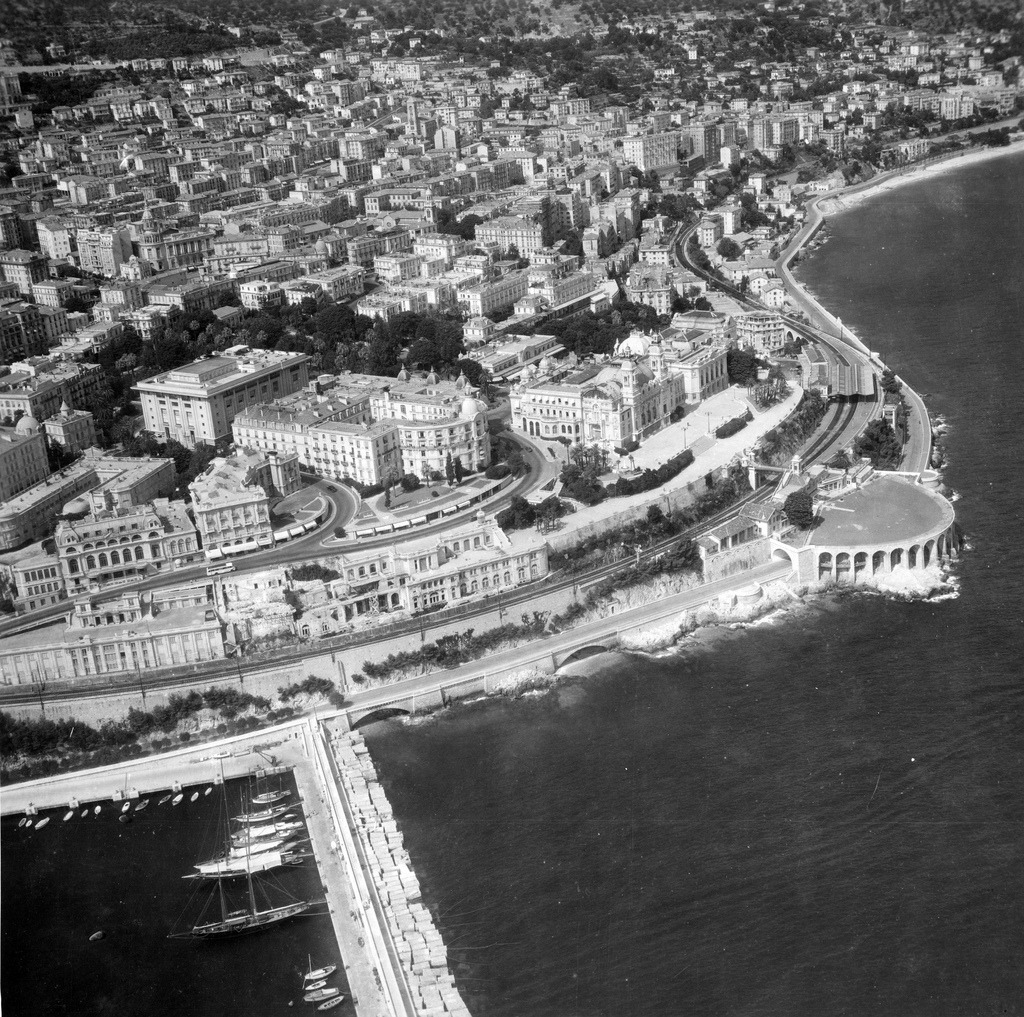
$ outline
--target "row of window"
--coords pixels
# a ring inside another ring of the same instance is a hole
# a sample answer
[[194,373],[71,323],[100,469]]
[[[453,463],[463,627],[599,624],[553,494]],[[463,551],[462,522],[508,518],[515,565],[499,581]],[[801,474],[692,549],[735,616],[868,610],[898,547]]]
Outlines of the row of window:
[[[117,550],[112,550],[108,557],[107,553],[102,552],[97,555],[87,555],[84,562],[84,570],[89,573],[97,568],[105,568],[111,566],[132,563],[132,548],[125,548],[123,552],[123,559]],[[78,574],[80,569],[79,559],[68,559],[68,573],[73,574]],[[135,547],[134,561],[144,561],[144,546],[140,545]],[[152,558],[158,557],[158,551],[154,546]]]

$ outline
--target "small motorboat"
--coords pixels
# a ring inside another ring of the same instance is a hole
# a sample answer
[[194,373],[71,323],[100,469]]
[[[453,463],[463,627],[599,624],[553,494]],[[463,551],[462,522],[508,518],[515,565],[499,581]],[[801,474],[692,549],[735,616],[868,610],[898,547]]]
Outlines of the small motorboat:
[[81,818],[84,818],[88,816],[89,812],[88,807],[81,812]]
[[132,818],[130,814],[124,813],[118,816],[118,821],[123,824],[128,824],[132,822]]
[[214,787],[210,786],[205,789],[204,793],[204,797],[210,795]]
[[30,819],[24,819],[25,829],[29,829],[32,828],[34,820]]
[[303,998],[305,1002],[313,1002],[318,1003],[327,1000],[332,999],[340,994],[340,989],[336,987],[324,987],[311,991],[306,991]]
[[89,938],[89,942],[96,942],[101,940],[105,938],[105,933],[101,930],[93,933]]
[[164,794],[159,800],[157,804],[161,806],[165,804],[172,799],[172,794]]
[[27,817],[22,817],[17,824],[19,828],[23,827],[30,822]]
[[343,995],[341,995],[333,999],[325,1001],[318,1006],[318,1010],[327,1010],[339,1005],[347,998]]
[[175,795],[172,801],[172,806],[177,806],[183,800],[184,796],[182,793],[177,793],[179,794]]
[[98,816],[100,814],[102,807],[99,805],[97,805],[94,810],[94,816]]
[[199,795],[198,791],[192,794],[190,798],[190,802],[194,802],[198,799]]
[[69,810],[63,817],[63,821],[66,822],[73,818],[74,814],[74,810]]
[[143,810],[148,807],[150,801],[149,797],[139,802],[135,808],[135,812],[139,812]]
[[131,801],[126,801],[121,809],[122,813],[127,813],[131,807]]
[[322,988],[328,984],[326,978],[318,981],[307,984],[303,987],[305,991],[313,991]]
[[46,826],[50,821],[50,817],[45,817],[36,823],[36,830],[39,830]]

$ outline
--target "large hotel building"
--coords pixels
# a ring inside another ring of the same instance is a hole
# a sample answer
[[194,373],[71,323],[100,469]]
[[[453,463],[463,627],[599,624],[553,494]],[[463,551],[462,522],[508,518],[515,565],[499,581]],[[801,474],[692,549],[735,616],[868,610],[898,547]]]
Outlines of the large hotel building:
[[356,374],[320,377],[311,390],[239,413],[233,426],[234,442],[247,449],[298,455],[300,462],[326,478],[354,480],[368,486],[399,479],[404,473],[424,478],[436,473],[445,474],[447,456],[458,459],[466,470],[484,469],[491,462],[485,403],[476,397],[464,376],[453,382],[439,380],[435,374],[412,378],[403,371],[396,379]]
[[190,448],[202,443],[212,445],[231,436],[231,425],[237,415],[250,407],[268,403],[302,389],[308,382],[308,355],[235,346],[216,355],[158,375],[135,385],[141,397],[145,428],[159,438],[176,440]]

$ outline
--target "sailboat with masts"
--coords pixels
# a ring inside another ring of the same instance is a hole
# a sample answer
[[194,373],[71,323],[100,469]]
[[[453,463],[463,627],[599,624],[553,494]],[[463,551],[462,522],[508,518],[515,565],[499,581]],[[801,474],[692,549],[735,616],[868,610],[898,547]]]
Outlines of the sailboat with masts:
[[264,786],[262,792],[260,789],[260,780],[257,776],[257,793],[251,797],[252,805],[261,806],[272,806],[276,803],[291,796],[291,791],[282,788],[279,779],[277,788],[271,788],[266,778],[264,778]]
[[[240,935],[258,931],[283,921],[309,913],[316,902],[294,899],[282,904],[275,905],[270,902],[265,889],[258,876],[259,865],[252,865],[252,855],[247,845],[247,855],[237,872],[227,872],[227,866],[237,861],[231,858],[228,825],[224,822],[225,844],[224,871],[211,873],[210,878],[216,879],[216,894],[219,904],[219,917],[203,921],[207,908],[197,922],[184,931],[172,931],[168,938],[188,938],[204,940]],[[246,895],[243,907],[230,908],[224,885],[226,878],[244,875],[246,881]],[[225,821],[227,813],[227,796],[223,790],[223,802]],[[257,900],[257,889],[265,901]]]

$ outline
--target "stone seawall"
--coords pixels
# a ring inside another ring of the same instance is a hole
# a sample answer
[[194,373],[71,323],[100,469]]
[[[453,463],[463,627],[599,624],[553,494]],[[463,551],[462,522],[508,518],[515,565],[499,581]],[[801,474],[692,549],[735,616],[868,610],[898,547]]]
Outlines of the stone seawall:
[[338,733],[331,743],[358,836],[367,850],[369,872],[387,922],[387,933],[394,945],[415,1010],[424,1017],[442,1017],[447,1014],[469,1017],[469,1012],[456,987],[449,967],[446,947],[422,899],[422,894],[402,837],[362,737],[358,732]]

